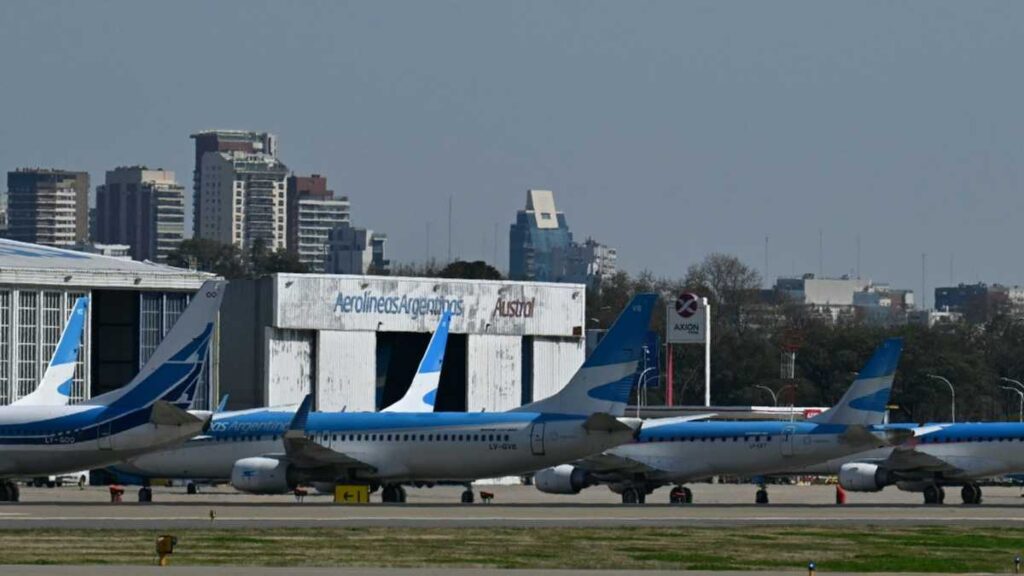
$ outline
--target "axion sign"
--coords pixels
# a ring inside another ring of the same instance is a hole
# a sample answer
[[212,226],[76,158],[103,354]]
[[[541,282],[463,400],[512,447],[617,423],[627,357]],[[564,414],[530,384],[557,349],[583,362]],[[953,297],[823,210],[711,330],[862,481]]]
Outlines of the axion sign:
[[666,313],[666,341],[670,343],[705,343],[705,332],[706,314],[704,309],[706,305],[705,301],[695,293],[684,292],[678,295],[674,302],[669,303]]

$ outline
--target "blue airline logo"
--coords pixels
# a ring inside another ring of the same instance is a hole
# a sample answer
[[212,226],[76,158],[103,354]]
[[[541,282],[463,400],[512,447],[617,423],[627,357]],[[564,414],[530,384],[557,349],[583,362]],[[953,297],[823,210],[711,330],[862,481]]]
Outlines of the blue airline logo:
[[349,295],[339,292],[336,298],[334,308],[334,316],[353,313],[358,314],[375,314],[404,315],[416,319],[422,316],[437,316],[447,309],[453,316],[461,316],[464,312],[464,302],[462,298],[447,298],[443,296],[429,297],[391,296],[376,295],[371,292],[367,291],[362,294],[356,295]]

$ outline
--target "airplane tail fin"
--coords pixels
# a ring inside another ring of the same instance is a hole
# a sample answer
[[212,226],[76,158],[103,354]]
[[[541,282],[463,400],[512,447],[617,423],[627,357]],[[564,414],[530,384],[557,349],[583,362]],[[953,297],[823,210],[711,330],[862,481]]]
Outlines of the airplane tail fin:
[[434,408],[449,330],[451,314],[447,310],[442,313],[440,321],[430,341],[411,384],[405,394],[401,399],[382,410],[382,412],[432,412]]
[[638,364],[643,354],[643,346],[657,296],[653,294],[637,294],[629,303],[595,349],[563,389],[550,397],[517,408],[512,411],[540,412],[585,415],[601,412],[620,417],[624,414]]
[[214,325],[226,285],[226,281],[206,281],[201,287],[188,306],[139,373],[126,386],[91,399],[85,404],[106,406],[117,413],[125,412],[148,406],[161,399],[181,409],[188,409],[194,399],[197,387],[206,365]]
[[901,338],[890,338],[880,345],[836,406],[810,419],[811,422],[820,423],[869,426],[883,423],[887,405],[890,397],[893,381],[902,351],[903,342]]
[[89,298],[84,296],[77,299],[52,356],[40,382],[33,392],[15,401],[12,405],[58,406],[65,405],[69,402],[72,391],[74,372],[86,319]]

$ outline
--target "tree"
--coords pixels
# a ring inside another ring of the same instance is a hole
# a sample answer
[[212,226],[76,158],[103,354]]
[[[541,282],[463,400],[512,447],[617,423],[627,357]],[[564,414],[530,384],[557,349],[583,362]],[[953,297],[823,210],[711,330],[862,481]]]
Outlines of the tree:
[[503,277],[497,269],[483,261],[476,261],[470,262],[457,260],[442,268],[437,275],[442,278],[454,278],[484,280],[501,280]]
[[241,278],[247,276],[247,264],[240,250],[233,244],[227,244],[208,239],[194,238],[184,240],[175,251],[168,256],[168,263],[172,266],[200,270],[213,273],[228,279]]

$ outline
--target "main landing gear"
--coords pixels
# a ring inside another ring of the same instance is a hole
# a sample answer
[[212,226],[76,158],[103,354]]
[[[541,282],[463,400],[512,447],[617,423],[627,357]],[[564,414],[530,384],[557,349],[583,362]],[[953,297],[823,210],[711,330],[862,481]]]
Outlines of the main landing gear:
[[945,492],[943,488],[935,483],[926,487],[923,491],[924,503],[928,505],[940,505],[944,503],[945,496]]
[[631,486],[624,489],[621,494],[621,499],[623,504],[644,504],[646,500],[646,492],[636,487]]
[[670,504],[689,504],[693,502],[693,495],[691,490],[687,487],[679,485],[675,485],[671,490],[669,494],[669,500]]
[[0,481],[0,501],[5,502],[18,502],[20,499],[20,490],[18,486],[14,481]]
[[406,490],[400,485],[385,485],[382,489],[381,495],[383,503],[406,503]]
[[471,485],[467,485],[461,495],[461,503],[466,504],[470,504],[474,503],[475,499],[474,493]]
[[975,483],[968,483],[963,486],[961,490],[961,496],[964,504],[981,504],[982,500],[982,491],[980,486]]

